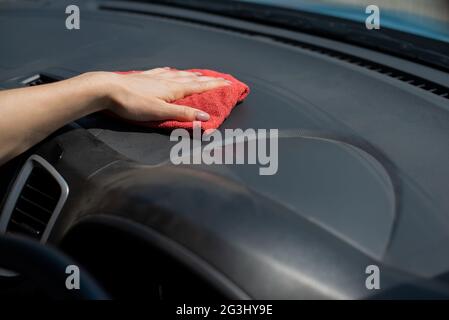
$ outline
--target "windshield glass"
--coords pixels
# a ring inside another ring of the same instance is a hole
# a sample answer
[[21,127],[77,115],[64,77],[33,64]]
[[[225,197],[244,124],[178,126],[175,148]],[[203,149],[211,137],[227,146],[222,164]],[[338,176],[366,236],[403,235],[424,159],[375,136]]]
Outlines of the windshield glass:
[[449,0],[378,0],[374,1],[354,0],[246,0],[241,0],[241,2],[248,2],[282,7],[297,10],[305,11],[358,21],[364,23],[368,16],[365,9],[370,5],[374,4],[379,8],[380,16],[380,27],[388,28],[422,36],[433,39],[442,41],[449,42]]

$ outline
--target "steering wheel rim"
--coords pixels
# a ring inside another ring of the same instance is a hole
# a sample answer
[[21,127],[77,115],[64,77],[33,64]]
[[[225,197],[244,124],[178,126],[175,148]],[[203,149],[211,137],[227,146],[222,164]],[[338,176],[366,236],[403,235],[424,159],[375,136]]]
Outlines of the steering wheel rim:
[[[35,282],[50,298],[57,299],[90,300],[106,300],[110,299],[106,293],[91,276],[71,259],[55,249],[30,239],[13,235],[0,236],[0,267],[17,272],[22,275]],[[65,269],[70,265],[75,265],[79,267],[80,273],[80,284],[79,289],[68,289],[65,284],[68,276]]]

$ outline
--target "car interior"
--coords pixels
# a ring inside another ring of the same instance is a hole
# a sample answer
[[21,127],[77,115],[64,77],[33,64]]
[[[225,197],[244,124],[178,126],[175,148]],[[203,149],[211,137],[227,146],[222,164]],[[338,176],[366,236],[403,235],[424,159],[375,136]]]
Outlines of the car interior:
[[[170,150],[175,144],[168,131],[136,126],[103,112],[91,114],[63,127],[42,142],[0,167],[0,297],[43,299],[144,299],[148,300],[285,299],[448,299],[449,291],[449,42],[390,28],[367,32],[364,23],[314,12],[290,9],[258,1],[126,1],[104,0],[66,1],[41,0],[33,1],[0,1],[0,89],[44,85],[94,70],[120,71],[149,69],[164,65],[180,69],[203,68],[232,74],[252,88],[247,99],[238,104],[218,130],[223,133],[228,129],[278,129],[278,172],[273,175],[261,175],[255,164],[177,165],[170,162]],[[76,3],[81,11],[81,29],[68,31],[64,26],[66,6]],[[81,273],[81,290],[65,290],[66,265],[79,265]],[[379,266],[382,286],[377,290],[366,290],[367,266]]]

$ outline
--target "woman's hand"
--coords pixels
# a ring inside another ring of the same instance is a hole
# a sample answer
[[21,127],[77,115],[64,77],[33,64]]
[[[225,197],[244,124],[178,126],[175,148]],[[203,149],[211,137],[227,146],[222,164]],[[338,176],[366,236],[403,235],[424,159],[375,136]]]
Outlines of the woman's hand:
[[137,121],[169,120],[192,121],[196,120],[205,121],[209,120],[209,115],[199,110],[185,106],[181,106],[169,103],[191,94],[205,91],[229,84],[226,80],[206,77],[190,72],[171,70],[167,68],[160,68],[143,72],[123,75],[109,72],[94,72],[86,73],[76,77],[50,84],[0,91],[0,165],[34,145],[65,124],[97,111],[107,109],[124,118]]
[[205,121],[209,120],[209,115],[203,111],[186,106],[169,103],[189,95],[202,92],[230,84],[226,79],[202,76],[198,73],[174,70],[169,68],[157,68],[140,73],[118,74],[108,73],[112,85],[107,86],[108,95],[111,99],[109,110],[122,117],[130,120],[141,121],[167,120],[190,121]]

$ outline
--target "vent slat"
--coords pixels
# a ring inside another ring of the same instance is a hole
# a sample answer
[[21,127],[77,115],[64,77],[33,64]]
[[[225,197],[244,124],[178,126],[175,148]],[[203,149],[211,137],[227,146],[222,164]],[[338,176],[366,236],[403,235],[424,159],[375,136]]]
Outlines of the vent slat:
[[27,201],[23,201],[23,200],[19,198],[19,202],[18,200],[15,207],[19,208],[23,211],[28,213],[32,213],[35,218],[46,223],[48,222],[52,214],[47,211],[44,211],[39,208],[35,206],[31,203]]
[[41,206],[35,202],[27,198],[22,195],[21,194],[20,199],[21,199],[38,208],[41,210],[46,212],[51,215],[52,213],[52,211],[48,209]]
[[41,191],[43,190],[39,190],[28,183],[25,186],[25,187],[30,189],[36,192],[50,200],[56,201],[57,203],[57,199],[56,199],[53,197],[43,192]]
[[39,238],[41,233],[37,230],[36,230],[29,226],[23,223],[18,222],[14,219],[11,219],[8,228],[7,232],[15,233],[19,233],[29,235],[36,238]]
[[22,196],[27,199],[32,199],[32,202],[35,202],[38,206],[50,211],[51,212],[56,205],[57,204],[57,200],[51,199],[42,195],[40,192],[36,192],[36,191],[30,188],[25,187],[22,191],[21,196]]
[[38,224],[44,227],[46,226],[46,222],[44,221],[42,221],[35,217],[31,214],[29,214],[26,212],[22,210],[18,207],[16,207],[15,210],[16,211],[22,215],[33,221]]
[[[35,220],[28,214],[16,208],[13,213],[14,217],[13,218],[14,224],[19,225],[21,229],[26,229],[28,233],[32,233],[36,235],[42,234],[45,229],[46,225],[46,224]],[[10,227],[9,230],[11,230]]]

